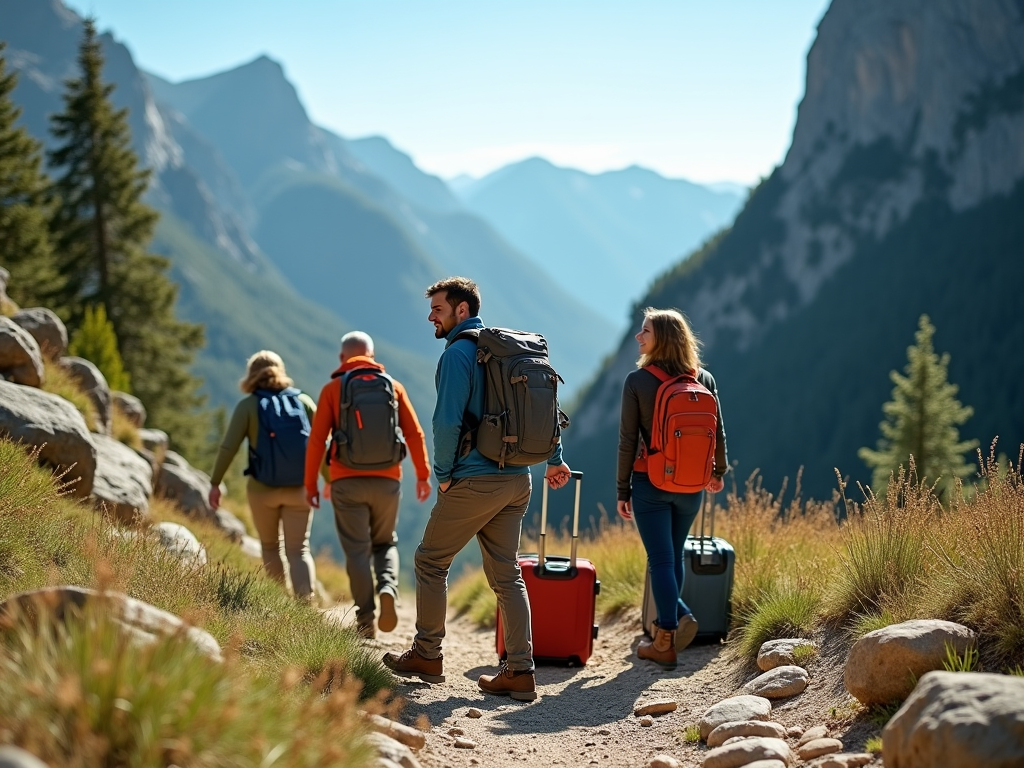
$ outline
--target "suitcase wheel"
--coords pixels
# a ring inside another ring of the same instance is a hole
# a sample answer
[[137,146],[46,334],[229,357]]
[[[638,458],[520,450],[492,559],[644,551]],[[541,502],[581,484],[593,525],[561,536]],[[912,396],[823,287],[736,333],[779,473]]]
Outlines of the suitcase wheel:
[[594,591],[594,595],[599,595],[601,591],[601,583],[599,580],[595,580]]
[[592,630],[592,639],[596,639],[598,638],[599,630],[599,626],[597,625],[593,625]]

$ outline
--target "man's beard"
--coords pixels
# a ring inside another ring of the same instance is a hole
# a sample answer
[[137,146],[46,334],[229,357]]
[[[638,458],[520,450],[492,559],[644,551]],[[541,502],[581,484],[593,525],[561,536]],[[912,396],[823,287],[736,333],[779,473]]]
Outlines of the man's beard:
[[442,325],[435,325],[435,339],[442,339],[446,337],[447,333]]

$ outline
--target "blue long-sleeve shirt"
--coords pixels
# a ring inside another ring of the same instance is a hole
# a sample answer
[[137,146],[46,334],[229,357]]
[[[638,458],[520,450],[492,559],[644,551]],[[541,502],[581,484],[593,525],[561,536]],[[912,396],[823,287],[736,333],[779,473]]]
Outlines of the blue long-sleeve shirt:
[[[482,455],[475,447],[464,457],[459,457],[459,438],[462,433],[464,416],[468,413],[473,417],[473,423],[480,423],[484,409],[484,367],[476,362],[477,345],[469,339],[452,340],[462,331],[486,327],[479,317],[471,317],[454,327],[447,335],[448,345],[441,356],[435,377],[436,403],[432,419],[434,450],[434,473],[439,483],[465,477],[499,474],[527,474],[530,468],[507,466],[500,470],[496,462]],[[561,444],[547,464],[557,465],[562,463]]]

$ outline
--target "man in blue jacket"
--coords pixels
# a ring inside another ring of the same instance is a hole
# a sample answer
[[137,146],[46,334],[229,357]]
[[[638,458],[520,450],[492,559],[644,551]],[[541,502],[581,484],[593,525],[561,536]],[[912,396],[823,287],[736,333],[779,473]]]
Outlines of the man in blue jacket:
[[[507,660],[502,662],[496,675],[482,675],[478,682],[483,691],[526,701],[537,699],[534,670],[529,600],[518,562],[518,551],[522,522],[530,500],[531,478],[528,467],[500,467],[473,448],[466,453],[460,449],[467,427],[463,422],[480,423],[484,408],[484,370],[477,362],[475,341],[455,338],[465,330],[485,327],[479,316],[481,300],[478,286],[468,278],[452,277],[435,283],[426,291],[436,338],[448,340],[435,375],[437,400],[433,417],[434,467],[439,493],[414,559],[417,588],[417,631],[412,648],[401,655],[386,654],[382,662],[399,675],[414,676],[431,683],[444,681],[442,644],[447,606],[447,578],[452,559],[476,535],[483,555],[483,567],[491,588],[495,591],[504,626]],[[547,465],[546,480],[551,488],[563,487],[570,479],[570,468],[562,461],[560,444]]]

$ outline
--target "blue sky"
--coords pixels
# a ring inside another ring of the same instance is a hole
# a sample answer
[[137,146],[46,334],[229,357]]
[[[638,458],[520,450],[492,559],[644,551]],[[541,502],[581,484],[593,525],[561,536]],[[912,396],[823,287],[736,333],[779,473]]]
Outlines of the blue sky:
[[314,121],[349,138],[380,134],[411,155],[421,167],[447,178],[464,172],[478,176],[518,159],[539,154],[558,164],[595,172],[639,164],[671,176],[706,182],[729,180],[750,185],[780,162],[787,148],[803,88],[806,55],[828,0],[619,0],[435,0],[66,0],[78,13],[95,15],[101,30],[110,30],[131,49],[139,65],[175,82],[235,67],[264,53],[281,62]]

